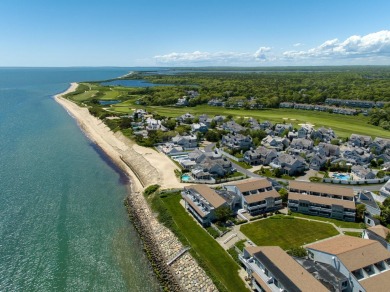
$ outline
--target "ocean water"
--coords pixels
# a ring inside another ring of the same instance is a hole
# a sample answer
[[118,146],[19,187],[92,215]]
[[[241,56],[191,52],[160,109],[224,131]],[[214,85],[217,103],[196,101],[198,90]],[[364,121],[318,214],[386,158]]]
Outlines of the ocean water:
[[0,68],[0,291],[160,291],[159,286],[141,247],[141,243],[127,216],[123,201],[128,191],[129,181],[91,141],[86,138],[75,122],[60,105],[53,100],[52,96],[65,90],[71,81],[100,80],[123,75],[132,69],[121,68]]

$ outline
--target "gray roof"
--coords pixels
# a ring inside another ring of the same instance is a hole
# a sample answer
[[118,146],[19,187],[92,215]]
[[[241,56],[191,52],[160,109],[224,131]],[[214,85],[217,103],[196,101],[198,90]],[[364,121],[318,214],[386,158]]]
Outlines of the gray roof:
[[283,153],[277,158],[280,163],[284,163],[290,165],[294,164],[297,161],[301,161],[299,162],[305,163],[305,159],[303,157],[295,155],[291,155]]
[[338,291],[339,283],[348,280],[347,277],[332,266],[325,263],[315,262],[311,260],[307,259],[299,258],[294,258],[303,268],[311,274],[325,286],[328,290],[333,291]]

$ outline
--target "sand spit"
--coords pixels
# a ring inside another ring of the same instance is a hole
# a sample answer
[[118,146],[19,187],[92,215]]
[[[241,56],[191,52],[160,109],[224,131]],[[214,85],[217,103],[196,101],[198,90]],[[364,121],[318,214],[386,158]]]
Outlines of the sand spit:
[[172,264],[166,264],[184,247],[171,231],[157,221],[142,194],[144,187],[153,184],[159,184],[163,189],[172,188],[181,188],[185,185],[179,183],[174,174],[174,170],[178,167],[163,154],[157,152],[152,149],[139,146],[120,133],[113,133],[101,120],[89,114],[88,108],[80,107],[62,96],[77,89],[78,83],[71,83],[70,87],[64,92],[55,96],[55,100],[64,107],[67,111],[78,123],[83,132],[105,152],[131,179],[131,192],[126,200],[129,215],[143,240],[144,248],[150,259],[153,267],[158,274],[162,285],[170,291],[217,291],[216,287],[190,254],[187,252]]

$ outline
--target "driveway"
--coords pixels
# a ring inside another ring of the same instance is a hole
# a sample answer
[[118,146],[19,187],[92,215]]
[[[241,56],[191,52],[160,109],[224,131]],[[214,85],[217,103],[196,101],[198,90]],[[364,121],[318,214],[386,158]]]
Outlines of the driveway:
[[323,177],[323,175],[318,174],[318,172],[314,170],[310,169],[309,169],[304,176],[298,177],[297,180],[302,181],[310,181],[309,178],[311,177],[315,177],[317,175],[319,177]]

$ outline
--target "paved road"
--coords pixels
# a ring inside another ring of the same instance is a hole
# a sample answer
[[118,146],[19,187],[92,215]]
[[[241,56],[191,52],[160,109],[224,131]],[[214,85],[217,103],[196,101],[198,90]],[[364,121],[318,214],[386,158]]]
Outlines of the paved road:
[[278,190],[283,187],[276,181],[283,181],[288,183],[288,180],[280,179],[275,179],[266,177],[256,174],[249,170],[244,168],[233,162],[232,161],[232,166],[238,170],[236,171],[238,171],[246,175],[251,178],[265,178],[269,180],[274,188],[277,190]]
[[252,177],[261,178],[262,176],[255,174],[251,171],[242,167],[239,165],[233,162],[232,163],[232,167],[236,168],[237,170],[238,171],[248,176],[248,177]]

